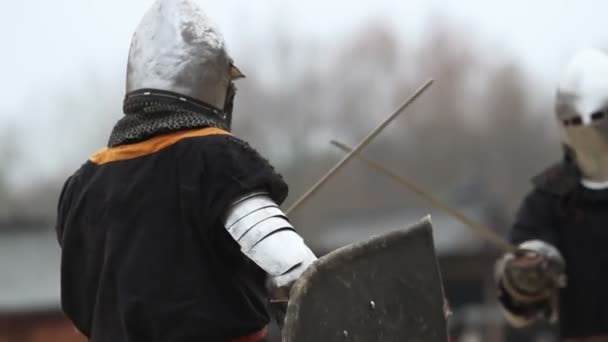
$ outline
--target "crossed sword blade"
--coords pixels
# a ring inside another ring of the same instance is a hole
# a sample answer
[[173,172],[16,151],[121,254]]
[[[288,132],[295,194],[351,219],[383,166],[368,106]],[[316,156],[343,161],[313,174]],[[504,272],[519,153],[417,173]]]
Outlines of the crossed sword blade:
[[[400,175],[394,171],[384,166],[377,162],[367,158],[361,155],[357,155],[357,158],[372,168],[384,174],[411,191],[430,202],[434,206],[449,214],[465,225],[471,228],[474,233],[481,238],[491,243],[504,252],[514,253],[519,249],[504,239],[493,230],[486,226],[472,220],[459,211],[453,208],[433,195],[428,191],[419,186],[414,182]],[[352,153],[352,148],[333,139],[331,143],[343,151],[348,153]]]
[[407,108],[412,103],[426,90],[431,86],[434,81],[433,79],[429,79],[418,88],[399,108],[381,123],[372,131],[351,151],[340,161],[322,177],[307,191],[287,209],[285,213],[288,215],[301,206],[329,180],[333,176],[355,156],[364,148],[389,124]]
[[[372,131],[352,150],[340,161],[322,177],[284,212],[289,215],[303,204],[327,182],[338,171],[344,166],[357,154],[371,142],[377,135],[423,93],[432,85],[434,81],[433,79],[429,79],[424,83],[393,113],[382,122]],[[280,290],[274,290],[273,297],[270,301],[271,304],[280,304],[288,302],[288,296]]]

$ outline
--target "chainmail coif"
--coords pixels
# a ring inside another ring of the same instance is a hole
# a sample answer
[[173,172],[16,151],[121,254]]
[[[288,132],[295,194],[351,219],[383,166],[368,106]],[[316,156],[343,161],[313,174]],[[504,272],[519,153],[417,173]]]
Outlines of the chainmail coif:
[[216,108],[196,100],[170,92],[143,89],[129,94],[125,97],[123,109],[125,116],[116,123],[109,138],[108,146],[111,147],[138,142],[159,135],[187,129],[210,127],[219,128],[230,131],[230,118]]

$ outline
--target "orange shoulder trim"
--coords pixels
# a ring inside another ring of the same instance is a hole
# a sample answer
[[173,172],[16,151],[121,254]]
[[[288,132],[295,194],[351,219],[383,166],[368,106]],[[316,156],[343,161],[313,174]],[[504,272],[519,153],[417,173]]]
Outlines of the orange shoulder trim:
[[99,165],[117,161],[122,161],[136,158],[152,154],[172,145],[186,138],[220,134],[225,135],[230,135],[230,133],[221,129],[211,127],[199,129],[181,131],[159,136],[137,143],[102,149],[93,154],[89,159],[93,163]]

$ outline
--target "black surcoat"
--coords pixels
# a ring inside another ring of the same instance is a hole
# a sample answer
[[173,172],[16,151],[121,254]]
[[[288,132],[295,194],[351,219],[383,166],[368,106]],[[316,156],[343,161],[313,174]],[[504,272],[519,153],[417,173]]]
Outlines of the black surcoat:
[[567,287],[560,292],[559,324],[562,338],[583,337],[608,334],[608,190],[590,190],[580,185],[580,176],[572,162],[565,161],[552,167],[534,179],[534,188],[526,197],[521,206],[510,235],[511,241],[516,244],[533,239],[539,239],[556,246],[566,261]]
[[287,185],[271,165],[247,144],[220,129],[204,128],[175,132],[150,138],[144,141],[104,149],[91,157],[64,185],[58,207],[57,232],[62,251],[61,279],[62,283],[62,307],[77,328],[94,342],[229,341],[261,331],[269,322],[268,297],[265,272],[243,255],[238,244],[231,238],[223,225],[223,217],[228,206],[239,196],[251,191],[266,190],[279,205],[287,195]]

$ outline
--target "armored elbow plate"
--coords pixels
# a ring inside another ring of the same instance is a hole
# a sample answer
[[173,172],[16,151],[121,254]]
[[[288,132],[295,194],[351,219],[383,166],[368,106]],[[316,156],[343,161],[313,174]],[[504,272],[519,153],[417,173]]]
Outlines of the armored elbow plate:
[[225,221],[225,226],[230,234],[239,244],[242,252],[275,279],[275,285],[280,287],[288,285],[297,279],[301,274],[316,258],[314,254],[295,230],[283,212],[278,206],[266,193],[258,192],[246,195],[235,202],[228,210]]

